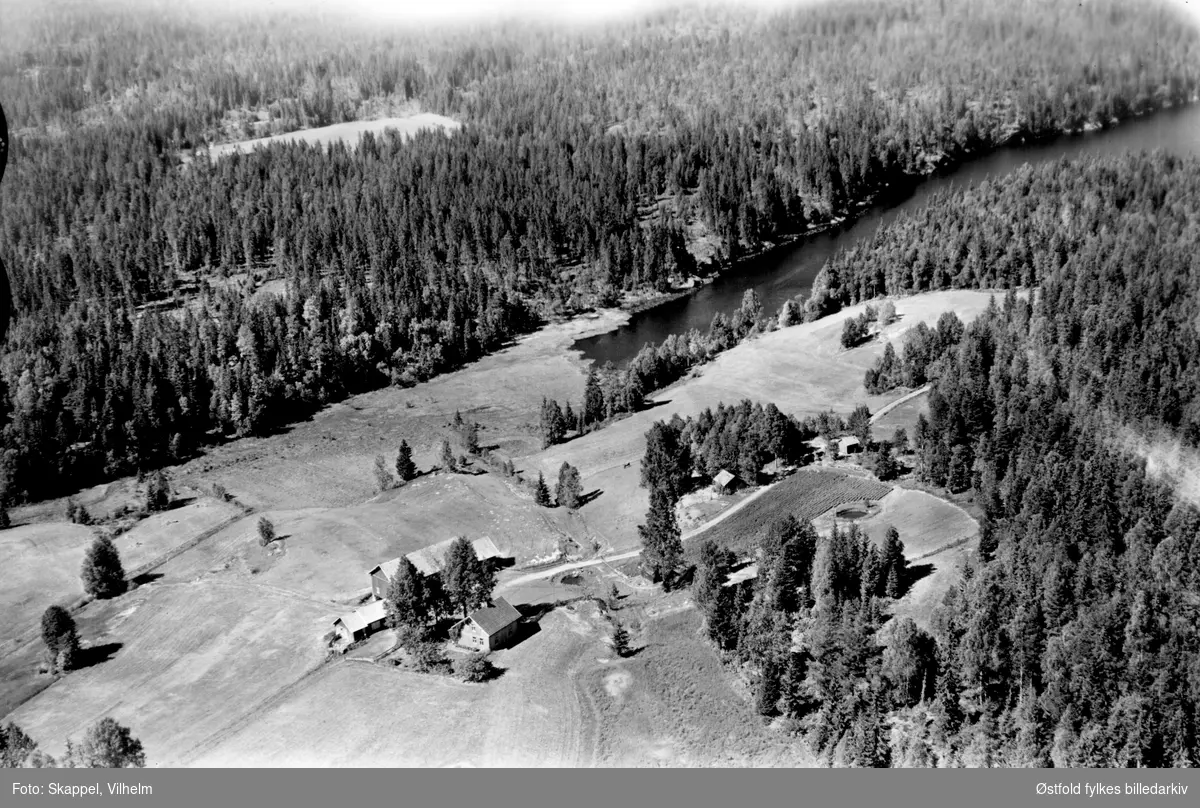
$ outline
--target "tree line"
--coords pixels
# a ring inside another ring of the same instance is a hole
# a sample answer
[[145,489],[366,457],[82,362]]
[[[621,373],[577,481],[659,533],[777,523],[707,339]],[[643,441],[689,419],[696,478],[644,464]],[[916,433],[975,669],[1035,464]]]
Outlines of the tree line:
[[[881,188],[1016,137],[1038,137],[1144,112],[1194,95],[1196,32],[1164,7],[1116,2],[1042,4],[912,1],[794,8],[765,15],[681,9],[585,31],[516,24],[450,33],[370,31],[325,20],[43,6],[22,10],[0,34],[0,90],[14,130],[9,180],[0,191],[0,256],[10,271],[17,315],[0,358],[0,421],[5,422],[0,472],[10,501],[63,494],[85,483],[182,460],[213,440],[269,431],[330,401],[384,384],[412,384],[479,356],[547,316],[616,301],[627,291],[665,287],[697,269],[700,242],[714,245],[719,264],[834,216]],[[266,115],[269,131],[366,117],[414,103],[467,122],[461,132],[367,137],[356,148],[280,145],[218,160],[181,164],[180,150],[242,136],[250,116]],[[634,406],[649,377],[669,378],[685,352],[676,344],[606,407]],[[267,292],[244,285],[270,280]]]
[[[915,335],[918,365],[900,362],[900,374],[924,363],[930,384],[929,415],[921,417],[912,437],[918,478],[933,486],[970,491],[983,510],[978,553],[924,627],[888,623],[876,661],[864,660],[862,634],[874,619],[860,607],[814,647],[867,684],[832,705],[827,716],[809,726],[809,738],[840,762],[865,765],[1156,767],[1192,766],[1200,762],[1200,691],[1193,673],[1200,655],[1195,606],[1200,587],[1200,508],[1151,464],[1163,453],[1196,446],[1200,337],[1194,326],[1200,307],[1191,267],[1197,239],[1190,200],[1200,188],[1200,162],[1144,154],[1027,168],[999,180],[944,196],[928,208],[883,227],[870,246],[832,258],[814,305],[847,305],[875,286],[892,294],[949,286],[1011,287],[974,321]],[[1030,299],[1013,292],[1012,287],[1038,285]],[[909,683],[901,692],[888,681]]]

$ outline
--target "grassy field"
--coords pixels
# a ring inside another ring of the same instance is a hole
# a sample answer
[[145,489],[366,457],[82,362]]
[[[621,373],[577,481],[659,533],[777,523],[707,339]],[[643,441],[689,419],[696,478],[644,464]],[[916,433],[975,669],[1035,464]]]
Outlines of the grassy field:
[[[80,570],[85,553],[96,535],[95,529],[66,522],[46,522],[22,525],[0,532],[0,564],[5,571],[5,584],[0,595],[0,606],[7,617],[0,629],[0,650],[10,651],[14,642],[28,638],[48,605],[67,604],[84,595],[80,579]],[[201,499],[145,519],[114,540],[127,573],[152,562],[191,537],[241,513],[236,506],[211,499]]]
[[150,765],[172,765],[190,750],[315,667],[324,656],[318,640],[330,617],[330,609],[308,599],[249,584],[219,584],[207,581],[178,585],[155,583],[98,608],[106,610],[103,635],[91,637],[112,647],[109,660],[70,674],[17,709],[10,717],[52,754],[61,754],[67,737],[77,738],[87,726],[108,715],[130,727],[146,746]]
[[672,767],[713,766],[774,766],[801,767],[815,765],[804,746],[796,739],[767,726],[754,710],[752,697],[732,672],[726,669],[702,631],[702,617],[690,603],[689,593],[679,593],[654,602],[652,607],[618,611],[619,619],[632,625],[632,647],[639,650],[631,659],[615,661],[591,671],[585,682],[599,715],[595,762],[605,766]]
[[481,685],[467,685],[448,678],[399,671],[386,666],[345,662],[323,670],[190,763],[202,766],[521,766],[544,767],[607,765],[805,765],[810,762],[801,746],[763,726],[699,632],[700,618],[682,593],[667,603],[655,602],[653,615],[634,605],[621,609],[622,619],[635,621],[634,641],[641,650],[632,659],[615,659],[608,645],[609,623],[593,602],[585,601],[556,608],[541,619],[538,630],[514,648],[495,653],[494,660],[505,671],[497,680]]
[[462,127],[458,121],[437,114],[425,112],[402,117],[393,117],[377,120],[348,122],[272,136],[214,146],[208,151],[213,161],[234,153],[245,153],[257,148],[277,143],[301,143],[323,147],[336,142],[345,143],[351,147],[355,147],[363,134],[369,132],[377,135],[389,131],[409,137],[422,130],[437,129],[451,131]]
[[[978,523],[960,507],[928,493],[902,488],[896,488],[877,500],[878,510],[868,517],[856,520],[858,525],[873,539],[881,543],[889,526],[896,526],[905,545],[906,556],[910,558],[925,556],[948,545],[977,535]],[[833,513],[826,513],[814,520],[814,525],[822,534],[829,530],[835,519]],[[844,520],[837,520],[844,526],[849,523]]]
[[885,414],[872,424],[872,438],[877,441],[884,440],[891,440],[897,428],[904,428],[911,441],[919,415],[924,414],[928,417],[928,394],[922,394],[896,407]]
[[[929,618],[949,587],[957,581],[963,562],[978,545],[978,522],[959,506],[925,492],[898,487],[878,502],[879,511],[857,522],[873,540],[881,543],[889,526],[895,526],[904,544],[910,570],[917,578],[908,591],[892,605],[892,615],[899,617],[910,617],[927,629]],[[822,532],[829,529],[833,521],[832,515],[827,514],[813,523]]]
[[838,505],[866,498],[880,499],[892,490],[890,486],[873,479],[866,478],[831,469],[806,468],[800,470],[781,481],[754,503],[700,535],[689,547],[695,548],[702,540],[711,539],[724,546],[740,551],[750,550],[772,522],[789,514],[803,521],[813,519]]
[[[40,643],[30,642],[0,659],[0,708],[54,754],[98,717],[111,714],[145,742],[151,764],[410,765],[803,764],[807,759],[793,742],[758,724],[736,679],[726,678],[683,592],[666,597],[605,565],[579,576],[604,591],[615,580],[626,595],[638,656],[614,662],[606,644],[608,620],[593,607],[559,608],[542,619],[538,633],[497,657],[505,675],[486,686],[471,686],[351,661],[322,668],[321,635],[367,591],[366,570],[383,560],[457,535],[489,536],[520,564],[561,547],[586,557],[594,540],[606,551],[637,546],[636,525],[645,515],[645,492],[637,486],[644,433],[653,420],[751,397],[799,414],[883,402],[861,396],[862,371],[883,348],[876,342],[845,352],[837,346],[842,319],[845,314],[766,335],[731,351],[656,398],[660,405],[577,440],[542,451],[535,416],[542,396],[579,401],[586,368],[569,346],[579,336],[612,328],[627,317],[616,310],[548,327],[458,372],[409,389],[388,389],[355,397],[269,438],[235,441],[171,471],[172,485],[188,499],[220,482],[239,500],[236,506],[201,497],[140,523],[117,541],[128,569],[169,555],[137,589],[113,601],[88,604],[76,616],[85,643],[99,648],[87,667],[55,682],[35,673]],[[455,410],[482,424],[481,442],[512,458],[527,477],[543,469],[551,481],[564,459],[579,467],[592,501],[576,513],[534,506],[529,490],[499,475],[429,474],[402,488],[379,494],[371,471],[376,454],[392,460],[401,438],[414,445],[419,468],[430,468]],[[0,534],[0,556],[20,585],[6,586],[3,604],[25,632],[46,603],[76,593],[79,560],[90,531],[62,523],[62,501],[13,511],[20,527]],[[878,483],[825,470],[806,470],[714,527],[733,537],[750,535],[778,511],[828,507],[823,485],[850,489],[829,497],[857,499]],[[984,293],[952,292],[899,300],[897,331],[953,308],[967,321],[987,304]],[[102,516],[142,496],[132,480],[85,491],[79,499]],[[516,604],[578,597],[589,585],[551,580],[511,587]],[[917,611],[947,575],[940,565],[909,594]],[[266,549],[257,545],[254,525],[260,514],[273,520],[280,538]],[[695,519],[712,518],[737,499],[695,503]],[[918,524],[898,506],[889,513]]]
[[202,457],[176,469],[175,479],[202,489],[218,481],[249,506],[267,509],[355,506],[378,493],[373,474],[374,457],[381,455],[393,462],[401,438],[413,446],[417,465],[426,470],[437,463],[438,449],[456,410],[481,424],[481,442],[507,456],[521,456],[541,448],[537,432],[537,411],[543,396],[578,401],[582,394],[586,371],[578,354],[568,349],[576,338],[613,329],[628,318],[622,311],[611,310],[548,327],[458,371],[408,389],[390,388],[364,394],[331,406],[282,433],[266,438],[242,439],[210,450]]
[[987,307],[990,293],[960,290],[895,299],[898,319],[885,329],[882,336],[848,351],[839,346],[843,320],[859,313],[864,306],[851,307],[830,317],[772,332],[725,352],[692,376],[653,396],[657,405],[596,432],[529,456],[527,466],[552,474],[564,460],[581,469],[585,489],[600,491],[600,495],[581,510],[590,527],[605,540],[605,547],[620,551],[637,545],[636,528],[648,508],[646,490],[639,488],[639,463],[644,450],[644,434],[654,421],[669,418],[674,412],[687,417],[722,402],[731,404],[746,398],[775,403],[785,412],[803,416],[831,408],[846,415],[860,402],[875,410],[897,395],[867,396],[862,385],[864,371],[882,354],[885,340],[899,340],[907,329],[922,321],[933,325],[942,313],[952,309],[967,323]]

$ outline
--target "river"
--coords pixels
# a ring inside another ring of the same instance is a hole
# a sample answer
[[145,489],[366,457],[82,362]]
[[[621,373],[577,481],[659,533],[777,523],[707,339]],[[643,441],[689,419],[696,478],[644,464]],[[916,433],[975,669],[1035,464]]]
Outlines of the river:
[[767,312],[776,312],[786,299],[808,293],[816,275],[836,250],[852,247],[901,214],[925,206],[934,194],[1005,174],[1026,163],[1036,164],[1086,155],[1114,155],[1137,150],[1163,150],[1181,155],[1200,155],[1200,103],[1134,119],[1116,127],[1037,144],[1005,147],[919,182],[905,195],[893,195],[887,202],[864,210],[858,217],[739,264],[695,292],[638,313],[619,329],[578,341],[574,347],[601,366],[609,360],[620,366],[632,358],[648,342],[658,343],[671,334],[695,328],[705,332],[717,312],[731,313],[737,308],[746,290],[755,289]]

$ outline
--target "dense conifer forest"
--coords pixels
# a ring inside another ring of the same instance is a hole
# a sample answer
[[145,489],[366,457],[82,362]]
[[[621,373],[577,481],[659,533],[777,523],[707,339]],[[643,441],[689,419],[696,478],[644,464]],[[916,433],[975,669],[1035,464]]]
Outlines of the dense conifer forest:
[[[913,435],[917,479],[940,489],[971,490],[983,513],[978,554],[924,627],[887,617],[886,564],[864,537],[843,531],[818,542],[807,525],[781,522],[762,538],[759,581],[720,587],[733,560],[716,546],[701,549],[696,596],[707,612],[710,637],[756,682],[760,712],[792,720],[826,761],[844,766],[1196,766],[1200,759],[1200,504],[1178,494],[1169,478],[1147,473],[1147,457],[1129,450],[1123,434],[1169,435],[1195,448],[1200,407],[1200,281],[1195,264],[1200,163],[1155,154],[1044,165],[950,195],[882,229],[871,244],[832,259],[810,304],[816,314],[860,298],[873,286],[895,293],[956,286],[1010,287],[981,317],[965,327],[949,314],[935,329],[914,329],[900,356],[886,353],[865,381],[882,386],[931,382],[930,405]],[[1038,286],[1032,300],[1011,290],[1018,285]]]
[[[717,8],[664,11],[642,18],[577,29],[519,23],[484,28],[387,30],[334,17],[214,16],[193,9],[59,2],[7,11],[0,37],[0,93],[13,135],[8,175],[0,192],[0,255],[11,274],[15,313],[0,360],[3,486],[7,500],[57,495],[102,478],[162,466],[225,437],[262,432],[348,394],[387,384],[409,385],[479,356],[546,318],[656,289],[833,218],[887,186],[1008,141],[1103,125],[1195,96],[1197,35],[1172,12],[1157,5],[1127,2],[1025,4],[1016,0],[888,0],[758,13]],[[214,161],[184,156],[203,144],[417,109],[442,113],[464,123],[459,132],[367,137],[358,148],[282,145]]]

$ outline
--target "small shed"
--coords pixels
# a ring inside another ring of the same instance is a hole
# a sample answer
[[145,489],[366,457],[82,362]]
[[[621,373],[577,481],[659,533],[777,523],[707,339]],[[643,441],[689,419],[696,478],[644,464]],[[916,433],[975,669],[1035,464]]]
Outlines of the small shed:
[[721,469],[713,478],[713,485],[715,490],[720,494],[726,494],[731,493],[741,487],[742,483],[741,479],[731,472],[725,469]]
[[386,603],[381,600],[375,600],[349,614],[336,619],[333,624],[334,630],[345,642],[354,642],[364,639],[385,626],[387,618]]
[[466,619],[455,625],[453,631],[457,643],[461,646],[483,652],[495,650],[504,647],[514,639],[521,619],[521,613],[503,598],[497,597],[490,606],[476,610]]
[[852,436],[846,436],[838,439],[838,449],[839,455],[844,455],[855,454],[863,452],[864,448],[859,438]]

